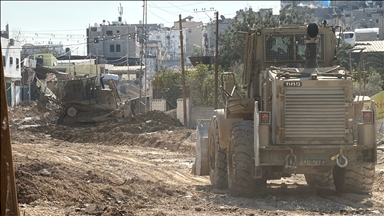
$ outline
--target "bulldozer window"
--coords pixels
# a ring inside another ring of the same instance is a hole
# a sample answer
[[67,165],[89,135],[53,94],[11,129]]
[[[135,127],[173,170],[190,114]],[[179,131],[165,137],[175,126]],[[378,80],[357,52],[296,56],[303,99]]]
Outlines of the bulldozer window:
[[[305,61],[305,54],[306,46],[304,42],[306,39],[306,34],[296,34],[294,35],[283,35],[285,36],[277,35],[267,35],[266,37],[265,56],[265,60],[268,62],[297,61]],[[324,61],[324,35],[318,35],[317,54],[317,61]]]
[[[305,34],[299,34],[295,35],[296,54],[296,59],[294,60],[301,61],[305,61],[305,54],[306,46],[304,42],[305,38]],[[324,60],[324,47],[323,49],[324,43],[324,35],[319,35],[318,38],[319,41],[317,45],[317,60],[320,61]]]
[[294,52],[293,35],[288,35],[286,36],[266,36],[266,61],[285,61],[294,60]]

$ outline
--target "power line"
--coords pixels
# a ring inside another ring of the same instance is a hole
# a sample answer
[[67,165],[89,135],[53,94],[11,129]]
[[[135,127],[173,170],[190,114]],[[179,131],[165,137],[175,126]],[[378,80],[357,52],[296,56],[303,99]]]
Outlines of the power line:
[[[194,5],[206,3],[204,2],[201,2],[192,4],[182,5],[178,6],[178,7],[182,7]],[[171,7],[157,7],[160,8],[174,8],[175,6]]]
[[177,8],[185,12],[191,13],[190,12],[192,11],[188,11],[180,8],[174,5],[169,2],[166,2],[171,5],[172,5],[172,6]]
[[173,23],[168,21],[167,21],[157,15],[152,12],[148,10],[150,13],[162,20],[166,22],[167,23]]
[[24,31],[18,31],[21,32],[49,32],[47,31],[51,32],[55,32],[70,31],[84,31],[84,29],[72,29],[68,30],[38,30]]
[[151,6],[155,9],[158,9],[167,13],[173,15],[177,16],[177,14],[173,14],[178,12],[173,12],[164,10],[157,6],[151,2],[150,1],[150,6],[151,4],[154,6]]

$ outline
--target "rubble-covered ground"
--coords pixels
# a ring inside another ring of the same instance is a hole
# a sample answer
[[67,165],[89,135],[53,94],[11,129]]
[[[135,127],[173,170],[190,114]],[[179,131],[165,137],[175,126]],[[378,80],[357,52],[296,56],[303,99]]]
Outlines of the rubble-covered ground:
[[384,215],[384,155],[382,145],[378,150],[378,163],[376,170],[374,192],[370,195],[346,194],[338,194],[332,189],[319,189],[312,191],[306,184],[303,176],[299,175],[277,181],[270,181],[268,185],[268,195],[264,197],[256,197],[252,199],[232,197],[227,190],[213,189],[208,177],[194,176],[191,172],[195,151],[196,131],[182,128],[180,122],[170,115],[160,112],[154,111],[131,118],[98,124],[68,126],[56,125],[54,114],[46,114],[44,122],[40,118],[35,102],[28,102],[17,108],[10,108],[9,115],[11,122],[11,133],[17,189],[21,215],[114,215],[285,215]]

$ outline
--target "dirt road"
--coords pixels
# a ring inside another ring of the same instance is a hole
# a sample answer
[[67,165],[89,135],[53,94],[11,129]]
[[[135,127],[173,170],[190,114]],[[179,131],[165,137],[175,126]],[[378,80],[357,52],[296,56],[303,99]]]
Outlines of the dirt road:
[[[376,169],[375,185],[373,195],[336,194],[333,189],[319,189],[311,192],[301,174],[288,179],[269,182],[267,197],[257,197],[252,199],[231,197],[227,190],[217,190],[210,186],[209,177],[202,177],[191,175],[191,168],[194,161],[195,131],[179,128],[177,122],[156,112],[133,120],[101,124],[97,126],[67,127],[43,122],[38,119],[33,107],[25,107],[21,110],[12,110],[10,115],[13,119],[11,128],[19,204],[22,215],[222,215],[348,215],[356,214],[373,215],[384,215],[384,188],[380,185],[384,184],[384,153],[378,149],[379,160]],[[27,117],[28,121],[22,120]]]

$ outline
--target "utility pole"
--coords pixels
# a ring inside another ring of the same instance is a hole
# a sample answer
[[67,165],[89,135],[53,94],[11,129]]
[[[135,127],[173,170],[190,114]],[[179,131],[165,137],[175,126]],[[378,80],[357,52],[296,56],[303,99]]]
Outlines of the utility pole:
[[[0,115],[2,126],[0,132],[0,214],[5,216],[9,215],[20,215],[17,194],[15,178],[11,143],[10,132],[8,112],[8,108],[6,94],[6,89],[4,71],[4,65],[3,58],[0,58],[0,111],[1,109]],[[0,46],[0,53],[2,57],[1,43]]]
[[185,83],[185,79],[184,62],[184,53],[183,38],[182,21],[181,14],[179,14],[179,24],[180,38],[181,56],[181,60],[182,78],[182,82],[183,100],[183,119],[184,127],[187,127],[187,121],[186,104],[186,100]]
[[144,35],[145,35],[144,39],[144,43],[145,47],[144,46],[145,54],[145,58],[144,62],[145,66],[144,71],[144,92],[145,96],[144,101],[145,107],[144,111],[146,114],[147,108],[147,60],[148,56],[147,49],[147,0],[145,0],[145,8],[144,10],[145,18],[143,23],[144,27]]
[[219,13],[217,10],[216,15],[216,39],[215,58],[216,56],[215,63],[215,83],[214,100],[214,109],[218,109],[218,43],[219,31],[218,24],[219,26],[218,19]]
[[[28,70],[28,81],[29,79],[28,84],[28,90],[29,94],[28,97],[29,95],[29,100],[31,100],[31,72],[32,71]],[[31,64],[29,59],[28,63],[29,61],[29,64]]]
[[130,36],[129,32],[129,28],[127,28],[127,52],[126,56],[127,66],[127,80],[129,80],[129,40]]
[[140,90],[139,93],[138,112],[141,113],[141,109],[142,87],[142,82],[143,66],[144,48],[144,34],[145,30],[144,28],[144,24],[146,5],[146,0],[143,0],[143,16],[141,30],[142,28],[141,35],[141,42],[140,40],[141,45],[140,62],[140,66],[139,83]]

